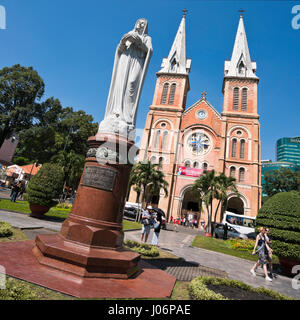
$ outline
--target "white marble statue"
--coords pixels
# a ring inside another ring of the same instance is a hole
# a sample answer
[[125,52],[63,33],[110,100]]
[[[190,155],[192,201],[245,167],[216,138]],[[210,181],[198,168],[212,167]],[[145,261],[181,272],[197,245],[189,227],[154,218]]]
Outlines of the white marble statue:
[[137,21],[134,29],[123,36],[118,46],[116,51],[112,77],[111,84],[106,107],[106,112],[104,120],[100,124],[99,129],[99,133],[104,132],[118,134],[129,138],[134,141],[134,132],[138,105],[145,77],[152,54],[152,41],[148,34],[148,23],[146,19],[142,18]]

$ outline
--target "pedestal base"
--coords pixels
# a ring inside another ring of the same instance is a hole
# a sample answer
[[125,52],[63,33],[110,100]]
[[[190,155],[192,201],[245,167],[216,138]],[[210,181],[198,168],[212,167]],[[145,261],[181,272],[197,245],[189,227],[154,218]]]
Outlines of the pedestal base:
[[140,259],[140,255],[124,248],[117,250],[112,250],[93,248],[68,241],[67,241],[59,234],[55,235],[38,235],[36,239],[36,245],[33,250],[35,256],[41,264],[66,272],[74,274],[82,277],[93,278],[112,278],[127,279],[134,275],[138,270],[137,264]]
[[32,252],[36,242],[30,240],[28,241],[0,243],[0,264],[5,268],[7,276],[11,276],[20,279],[66,294],[76,297],[88,299],[99,298],[163,298],[170,297],[176,281],[176,278],[163,271],[156,268],[142,261],[138,264],[140,272],[130,279],[96,278],[89,278],[77,276],[68,272],[68,273],[40,264]]

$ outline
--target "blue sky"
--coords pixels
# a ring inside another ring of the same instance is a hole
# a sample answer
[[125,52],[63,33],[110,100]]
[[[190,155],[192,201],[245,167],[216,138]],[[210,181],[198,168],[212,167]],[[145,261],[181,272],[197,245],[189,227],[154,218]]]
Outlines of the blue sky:
[[296,30],[292,28],[292,6],[300,5],[300,1],[237,1],[163,0],[140,1],[134,0],[112,0],[108,1],[88,0],[0,0],[0,5],[6,6],[7,30],[0,30],[0,68],[18,63],[25,66],[34,66],[46,83],[46,91],[45,98],[53,96],[61,101],[64,107],[71,106],[76,110],[81,109],[92,115],[98,123],[103,119],[110,82],[115,50],[123,34],[133,29],[135,23],[138,18],[145,17],[149,24],[149,34],[152,38],[154,52],[148,71],[140,103],[137,120],[137,128],[143,128],[148,110],[152,102],[156,79],[156,72],[159,71],[162,59],[168,55],[182,16],[182,9],[188,9],[186,29],[187,43],[187,56],[193,60],[190,78],[191,89],[187,101],[187,108],[199,100],[204,89],[207,93],[207,99],[218,111],[222,111],[222,86],[224,67],[224,61],[231,58],[232,51],[239,18],[238,10],[242,7],[245,11],[244,18],[251,58],[257,62],[257,74],[260,78],[258,101],[258,111],[260,115],[262,148],[262,159],[275,159],[275,145],[278,138],[285,137],[300,136],[300,102],[300,29]]

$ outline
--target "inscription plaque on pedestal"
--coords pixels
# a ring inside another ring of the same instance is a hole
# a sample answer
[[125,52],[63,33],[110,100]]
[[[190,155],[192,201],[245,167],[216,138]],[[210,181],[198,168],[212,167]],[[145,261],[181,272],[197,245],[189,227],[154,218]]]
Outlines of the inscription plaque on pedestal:
[[108,168],[99,167],[95,166],[87,166],[84,175],[82,183],[82,185],[99,189],[112,192],[114,187],[115,182],[116,172],[115,171]]

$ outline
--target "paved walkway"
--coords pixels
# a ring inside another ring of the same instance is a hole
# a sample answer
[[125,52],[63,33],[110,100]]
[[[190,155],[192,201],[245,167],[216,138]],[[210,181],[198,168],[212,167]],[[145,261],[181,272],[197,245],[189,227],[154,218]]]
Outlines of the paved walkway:
[[[300,299],[300,289],[296,290],[292,288],[292,279],[287,277],[279,276],[270,283],[265,280],[262,269],[259,268],[256,277],[252,276],[249,271],[254,263],[246,260],[224,254],[193,247],[191,245],[194,238],[194,231],[189,234],[187,229],[185,233],[179,232],[162,230],[160,235],[159,242],[160,248],[186,260],[187,262],[200,264],[201,266],[219,270],[227,273],[229,278],[239,280],[255,287],[261,286],[272,289],[295,298]],[[25,214],[15,213],[0,210],[0,221],[5,221],[9,223],[13,226],[27,231],[31,230],[32,238],[39,233],[49,233],[52,231],[60,231],[61,227],[61,222],[42,220],[32,218]],[[125,240],[128,239],[139,241],[140,237],[140,231],[127,231],[125,234]],[[152,241],[152,230],[148,242]]]
[[60,231],[61,227],[61,222],[57,222],[50,218],[51,219],[45,220],[48,218],[46,218],[42,220],[30,217],[26,214],[11,212],[0,210],[0,221],[5,221],[9,223],[14,227],[21,229],[41,229],[43,228],[55,231]]
[[[263,271],[260,267],[257,272],[257,276],[255,277],[250,274],[250,270],[254,264],[253,262],[235,257],[199,248],[192,247],[191,245],[195,235],[190,235],[172,231],[166,231],[162,230],[160,235],[159,242],[160,249],[169,251],[175,255],[183,258],[187,261],[193,263],[198,263],[203,266],[223,271],[227,273],[229,278],[242,281],[254,287],[262,286],[266,288],[272,289],[295,298],[300,299],[300,289],[296,290],[292,288],[292,279],[287,277],[279,276],[270,283],[265,280]],[[140,231],[131,231],[125,233],[125,239],[139,241],[140,235]],[[152,235],[152,230],[148,242],[151,243]]]

